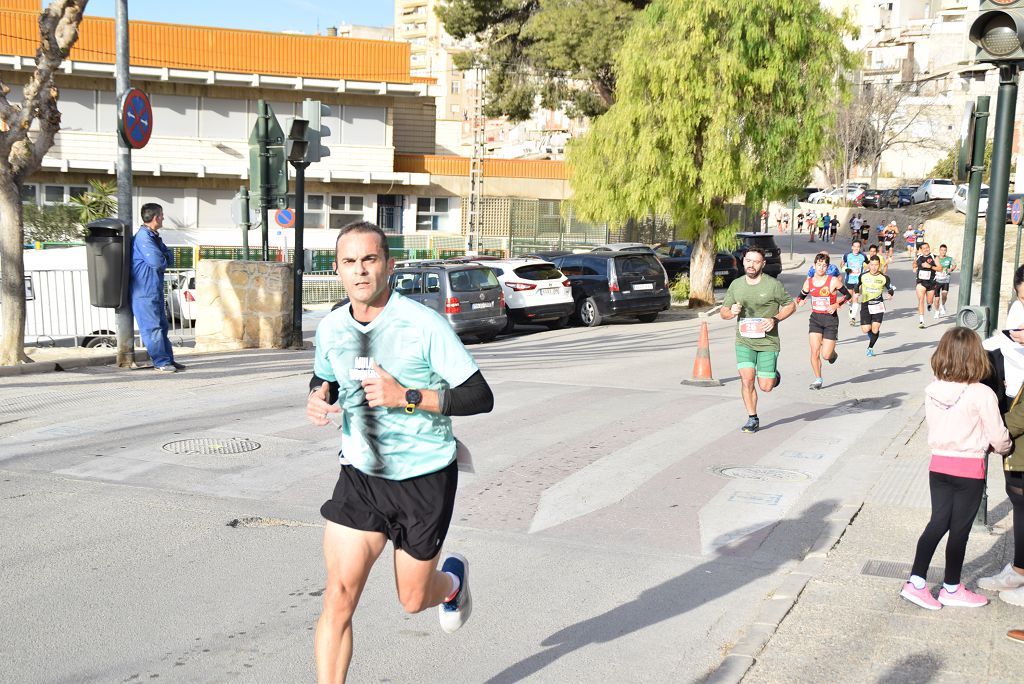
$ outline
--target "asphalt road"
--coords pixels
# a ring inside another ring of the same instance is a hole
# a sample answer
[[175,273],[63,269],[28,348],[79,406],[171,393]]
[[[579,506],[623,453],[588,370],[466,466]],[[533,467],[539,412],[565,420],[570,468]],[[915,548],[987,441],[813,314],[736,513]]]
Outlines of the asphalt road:
[[[470,558],[475,606],[472,620],[455,636],[441,633],[434,611],[405,616],[396,597],[388,553],[372,574],[355,621],[354,682],[693,681],[711,673],[841,506],[858,506],[871,480],[871,464],[919,406],[931,349],[950,319],[917,330],[909,263],[903,257],[889,271],[898,289],[873,360],[864,357],[865,337],[842,319],[839,363],[825,367],[825,390],[810,392],[805,307],[782,326],[784,383],[760,404],[761,433],[744,435],[731,322],[710,318],[712,366],[722,387],[681,386],[693,364],[698,321],[674,315],[652,324],[626,323],[515,335],[470,348],[496,393],[496,409],[489,415],[456,419],[456,432],[474,453],[476,473],[462,473],[454,522],[446,545]],[[175,375],[94,367],[61,373],[0,378],[0,573],[4,596],[0,622],[7,681],[312,681],[312,633],[324,586],[319,508],[336,481],[337,432],[305,423],[304,402],[312,352],[255,351],[193,357],[187,372]],[[804,275],[787,272],[781,280],[794,295]],[[796,251],[811,254],[815,247],[798,238]]]

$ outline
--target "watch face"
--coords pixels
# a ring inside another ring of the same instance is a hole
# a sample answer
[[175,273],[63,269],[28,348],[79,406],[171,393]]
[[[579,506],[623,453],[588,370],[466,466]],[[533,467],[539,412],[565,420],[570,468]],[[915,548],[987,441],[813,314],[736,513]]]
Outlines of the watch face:
[[422,395],[420,391],[415,389],[411,389],[406,391],[406,402],[412,404],[418,405],[422,400]]

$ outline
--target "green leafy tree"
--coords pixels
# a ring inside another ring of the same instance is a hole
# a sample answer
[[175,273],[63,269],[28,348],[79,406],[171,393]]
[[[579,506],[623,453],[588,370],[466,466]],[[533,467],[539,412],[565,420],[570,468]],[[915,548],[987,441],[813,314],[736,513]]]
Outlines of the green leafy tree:
[[75,207],[64,204],[49,205],[41,207],[31,204],[25,206],[23,212],[25,231],[25,239],[29,242],[70,242],[80,240],[84,237],[79,212]]
[[570,116],[598,116],[614,102],[615,80],[613,57],[620,46],[635,14],[649,4],[650,0],[450,0],[436,10],[447,32],[457,39],[474,37],[480,48],[457,56],[457,65],[464,69],[477,64],[487,69],[485,116],[507,116],[515,122],[529,118],[539,97],[542,105],[550,109],[564,108]]
[[77,210],[80,222],[84,225],[96,220],[104,218],[115,217],[117,212],[116,181],[104,181],[95,179],[89,181],[90,188],[87,192],[71,198],[71,202]]
[[568,156],[574,211],[584,220],[625,221],[634,216],[667,215],[695,247],[690,270],[690,306],[713,304],[713,264],[716,245],[728,240],[733,227],[726,219],[725,202],[744,194],[749,207],[792,194],[820,158],[822,143],[833,122],[835,93],[845,87],[839,75],[854,64],[842,38],[855,30],[851,23],[822,9],[818,0],[719,0],[713,3],[658,0],[638,14],[617,55],[615,102],[586,135],[570,144]]
[[[950,147],[945,157],[939,160],[929,172],[927,177],[942,178],[954,178],[955,167],[959,154],[959,141]],[[988,139],[985,149],[984,169],[983,182],[988,183],[991,163],[991,157],[993,146],[993,141]]]

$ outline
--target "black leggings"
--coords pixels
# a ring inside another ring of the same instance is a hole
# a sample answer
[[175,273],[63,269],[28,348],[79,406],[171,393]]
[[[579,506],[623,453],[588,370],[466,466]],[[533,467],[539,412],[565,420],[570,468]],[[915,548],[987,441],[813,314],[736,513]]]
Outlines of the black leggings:
[[1015,567],[1024,569],[1024,472],[1018,472],[1004,471],[1006,483],[1006,492],[1012,505],[1013,519],[1014,555],[1013,563]]
[[928,568],[938,544],[944,535],[949,534],[946,545],[945,584],[959,585],[970,530],[979,508],[986,480],[960,477],[939,473],[929,472],[932,513],[931,518],[919,540],[913,565],[912,574],[926,579]]

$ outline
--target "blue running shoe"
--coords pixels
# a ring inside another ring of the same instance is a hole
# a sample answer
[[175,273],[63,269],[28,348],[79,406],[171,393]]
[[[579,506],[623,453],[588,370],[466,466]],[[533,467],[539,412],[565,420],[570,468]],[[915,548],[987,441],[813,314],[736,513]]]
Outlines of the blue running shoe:
[[442,603],[438,607],[440,626],[447,633],[452,633],[458,630],[468,619],[472,610],[472,603],[468,579],[468,560],[460,554],[454,553],[448,553],[443,560],[441,570],[457,576],[460,581],[460,588],[455,597],[450,601]]
[[869,357],[874,357],[875,355],[873,349],[869,347],[866,352],[866,356]]

